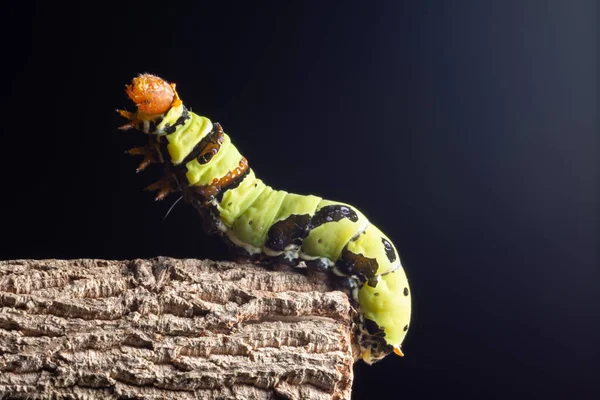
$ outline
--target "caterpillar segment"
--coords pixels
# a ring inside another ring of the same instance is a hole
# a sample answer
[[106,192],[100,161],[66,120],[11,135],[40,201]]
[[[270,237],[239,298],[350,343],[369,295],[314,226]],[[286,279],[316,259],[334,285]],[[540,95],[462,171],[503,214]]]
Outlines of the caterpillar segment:
[[292,266],[303,264],[346,278],[359,311],[356,338],[361,349],[361,358],[370,365],[392,352],[402,356],[401,346],[410,324],[411,299],[408,281],[396,249],[390,240],[358,210],[351,205],[310,195],[300,195],[272,188],[259,179],[219,124],[188,110],[180,100],[174,85],[150,74],[142,74],[126,87],[126,93],[138,108],[135,112],[117,111],[130,121],[122,129],[135,129],[149,135],[149,144],[130,150],[129,154],[145,156],[138,171],[155,162],[165,165],[163,179],[147,188],[158,191],[157,201],[172,192],[182,192],[185,200],[196,208],[203,218],[206,232],[219,234],[237,253],[250,260],[281,263]]

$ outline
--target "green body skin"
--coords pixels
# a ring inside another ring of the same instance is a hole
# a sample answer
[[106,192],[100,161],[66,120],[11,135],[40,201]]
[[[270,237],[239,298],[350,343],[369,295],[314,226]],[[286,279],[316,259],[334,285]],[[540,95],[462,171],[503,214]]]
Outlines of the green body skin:
[[[249,256],[261,256],[265,259],[276,259],[291,265],[316,263],[338,275],[348,277],[353,288],[353,297],[358,302],[361,321],[358,338],[362,351],[361,359],[370,364],[394,350],[398,355],[410,322],[411,298],[407,279],[396,250],[389,239],[359,211],[350,205],[310,195],[300,195],[273,189],[257,178],[250,168],[236,183],[223,186],[218,196],[199,197],[196,206],[208,211],[220,234]],[[165,159],[170,161],[172,168],[180,169],[178,185],[183,192],[205,187],[224,177],[240,165],[242,156],[226,134],[216,154],[206,163],[200,162],[199,157],[189,160],[190,153],[199,151],[198,145],[214,128],[210,120],[188,111],[181,105],[172,108],[162,116],[160,122],[147,133],[160,135]],[[291,222],[291,217],[307,223],[303,231],[292,233],[300,224]],[[188,116],[183,124],[181,117],[185,112]],[[289,242],[290,235],[295,235],[295,240]],[[279,230],[271,227],[282,226]]]

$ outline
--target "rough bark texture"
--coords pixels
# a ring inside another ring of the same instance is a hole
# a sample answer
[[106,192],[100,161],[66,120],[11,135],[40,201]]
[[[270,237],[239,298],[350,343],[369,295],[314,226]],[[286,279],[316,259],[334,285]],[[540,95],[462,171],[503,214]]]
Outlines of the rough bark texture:
[[105,399],[159,398],[164,399],[271,399],[275,398],[304,399],[349,399],[352,382],[353,352],[351,338],[352,308],[344,292],[333,290],[322,276],[306,276],[295,271],[268,270],[260,266],[187,259],[158,258],[149,260],[119,261],[95,260],[30,260],[0,261],[0,398]]

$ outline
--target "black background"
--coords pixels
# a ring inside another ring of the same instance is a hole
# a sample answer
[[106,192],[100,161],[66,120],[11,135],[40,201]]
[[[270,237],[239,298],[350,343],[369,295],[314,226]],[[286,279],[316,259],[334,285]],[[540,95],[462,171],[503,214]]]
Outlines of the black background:
[[124,155],[124,150],[144,142],[143,136],[115,130],[122,121],[113,109],[131,106],[122,89],[138,72],[152,72],[177,83],[181,97],[195,111],[221,123],[261,178],[277,188],[353,203],[392,238],[399,250],[413,291],[413,318],[402,358],[391,356],[370,368],[360,362],[355,368],[354,398],[443,398],[458,394],[463,398],[593,398],[597,393],[599,343],[598,176],[598,66],[597,7],[594,1],[553,1],[275,2],[271,4],[208,2],[151,4],[137,3],[62,5],[52,2],[3,6],[3,53],[2,114],[1,191],[2,229],[0,259],[96,257],[114,259],[158,256],[225,258],[225,246],[217,239],[202,235],[198,218],[188,206],[179,205],[164,223],[160,221],[175,197],[158,204],[142,188],[159,177],[159,168],[135,175],[138,160]]

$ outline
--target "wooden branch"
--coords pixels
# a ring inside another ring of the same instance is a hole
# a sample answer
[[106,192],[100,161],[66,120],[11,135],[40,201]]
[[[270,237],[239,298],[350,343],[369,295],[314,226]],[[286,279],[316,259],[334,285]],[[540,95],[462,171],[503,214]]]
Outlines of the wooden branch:
[[350,399],[354,348],[351,341],[352,308],[345,293],[333,290],[322,276],[306,276],[294,270],[270,270],[255,265],[162,257],[150,260],[116,261],[84,259],[80,260],[30,260],[0,261],[0,398],[40,399],[44,398],[115,399],[274,399]]

